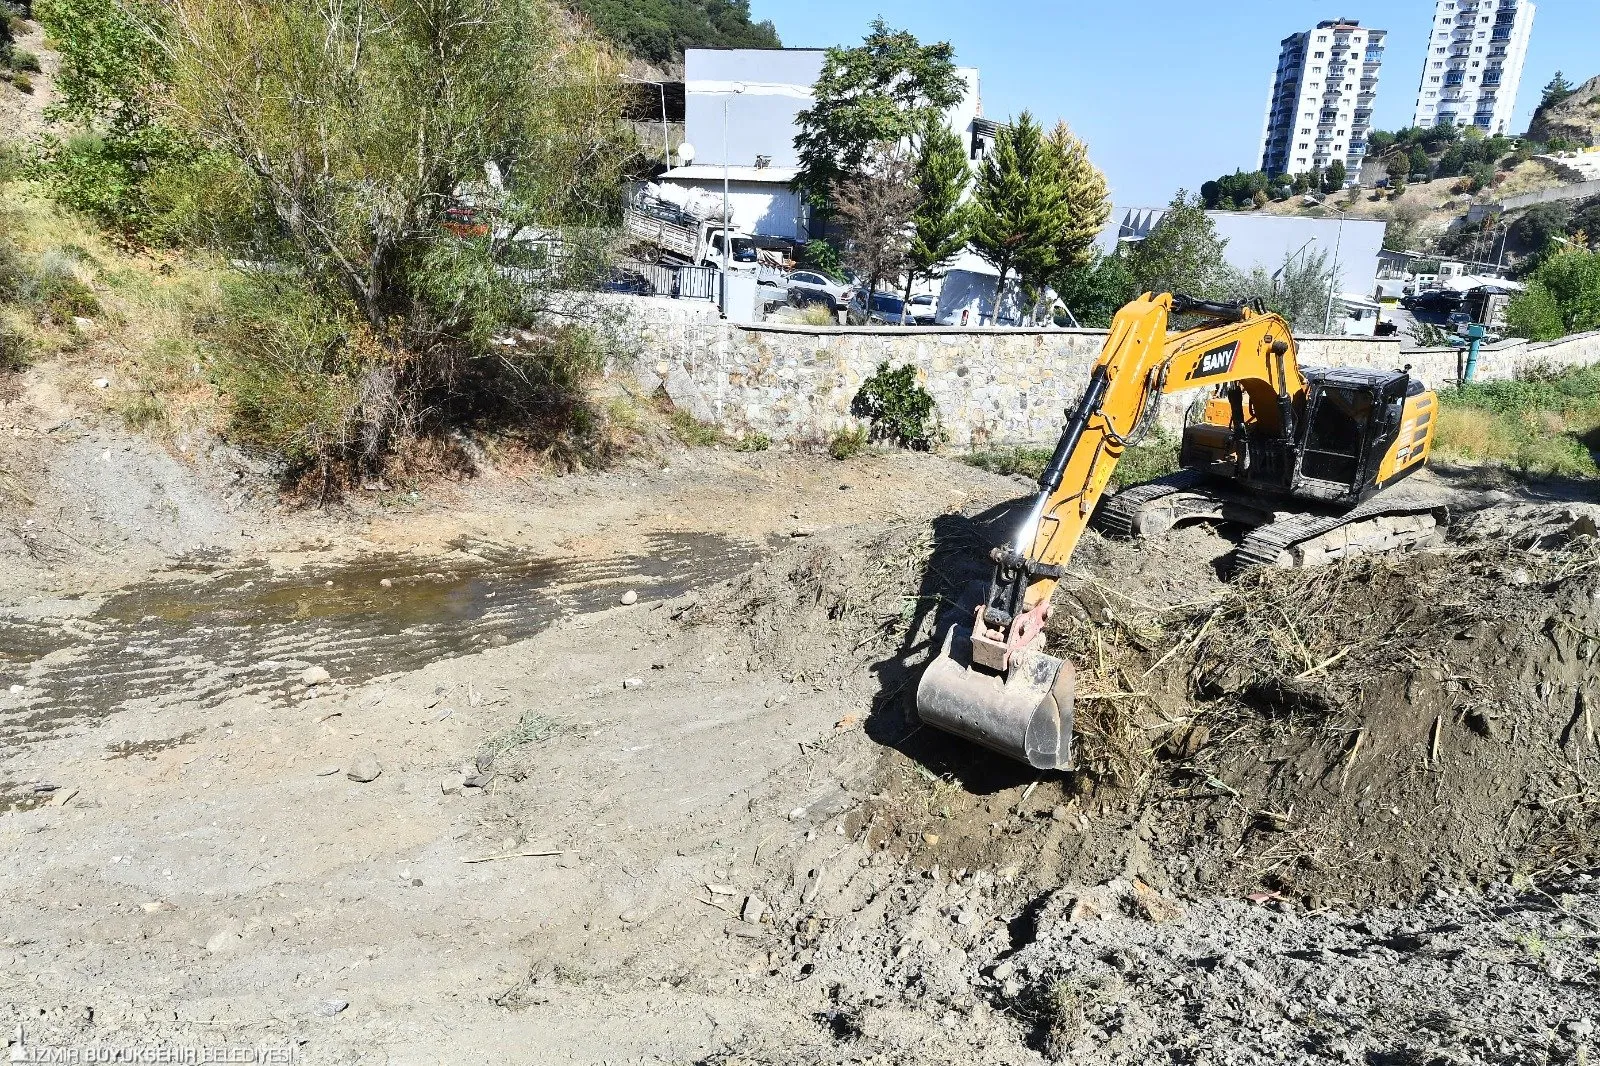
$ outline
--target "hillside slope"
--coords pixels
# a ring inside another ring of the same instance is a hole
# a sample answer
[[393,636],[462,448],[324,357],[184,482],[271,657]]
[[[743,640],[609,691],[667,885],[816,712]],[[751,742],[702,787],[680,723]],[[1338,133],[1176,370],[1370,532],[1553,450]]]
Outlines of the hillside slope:
[[568,0],[569,4],[585,16],[599,32],[636,57],[655,64],[670,64],[681,60],[685,47],[776,48],[781,43],[772,22],[751,23],[748,0]]
[[1600,76],[1590,79],[1569,96],[1547,107],[1541,107],[1536,113],[1530,125],[1528,137],[1535,141],[1548,142],[1559,137],[1586,146],[1600,145]]

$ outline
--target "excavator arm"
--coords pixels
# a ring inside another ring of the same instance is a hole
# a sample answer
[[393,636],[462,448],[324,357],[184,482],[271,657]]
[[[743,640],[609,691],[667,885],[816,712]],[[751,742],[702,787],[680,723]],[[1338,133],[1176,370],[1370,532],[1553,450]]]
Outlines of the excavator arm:
[[[1071,767],[1072,666],[1039,650],[1053,592],[1125,449],[1151,424],[1163,395],[1224,384],[1234,413],[1237,463],[1248,465],[1250,433],[1289,438],[1303,410],[1306,387],[1295,358],[1290,328],[1282,318],[1240,305],[1209,303],[1181,296],[1145,294],[1119,311],[1081,399],[1040,478],[1038,493],[1009,543],[993,550],[994,576],[970,626],[952,627],[940,657],[926,671],[917,695],[922,719],[1044,769]],[[1202,325],[1169,336],[1173,315],[1199,315]]]

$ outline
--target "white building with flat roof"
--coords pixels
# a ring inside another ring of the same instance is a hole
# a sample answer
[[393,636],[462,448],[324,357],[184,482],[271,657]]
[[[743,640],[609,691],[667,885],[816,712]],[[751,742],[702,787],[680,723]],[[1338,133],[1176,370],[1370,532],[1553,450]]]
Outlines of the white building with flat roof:
[[1260,166],[1268,175],[1293,175],[1326,168],[1336,161],[1344,163],[1351,182],[1359,175],[1366,148],[1387,32],[1363,27],[1354,20],[1340,19],[1320,22],[1314,29],[1284,38],[1268,104]]
[[1490,135],[1509,134],[1535,14],[1533,0],[1436,0],[1436,8],[1412,123],[1423,128],[1442,125],[1473,126]]
[[[791,185],[800,168],[795,144],[799,114],[814,104],[813,91],[827,53],[819,49],[692,49],[685,52],[685,136],[694,149],[693,160],[659,175],[658,183],[678,189],[686,206],[711,218],[720,213],[725,178],[732,228],[748,233],[802,240],[810,239],[810,209]],[[976,68],[957,68],[965,89],[962,99],[946,114],[950,127],[962,136],[974,163],[993,145],[995,126],[981,117],[979,74]]]

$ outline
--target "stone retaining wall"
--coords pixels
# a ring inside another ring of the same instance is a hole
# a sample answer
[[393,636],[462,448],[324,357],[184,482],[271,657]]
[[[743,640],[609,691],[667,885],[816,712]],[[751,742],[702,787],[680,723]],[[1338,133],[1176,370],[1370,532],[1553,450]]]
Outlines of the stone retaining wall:
[[[818,441],[855,424],[848,406],[863,382],[881,364],[917,366],[921,383],[933,395],[949,444],[963,448],[1048,441],[1059,435],[1066,410],[1078,401],[1105,340],[1105,331],[1077,330],[812,327],[774,324],[735,326],[716,318],[714,308],[689,312],[679,305],[669,315],[636,317],[631,323],[629,346],[637,352],[636,377],[647,388],[663,387],[676,404],[732,433],[761,432],[775,440]],[[1307,365],[1394,368],[1409,364],[1430,387],[1455,383],[1459,356],[1455,350],[1403,350],[1397,338],[1297,337],[1301,361]],[[1505,378],[1535,364],[1566,366],[1600,361],[1600,333],[1545,345],[1511,342],[1484,349],[1479,364],[1479,379]],[[1160,413],[1163,425],[1176,429],[1197,392],[1169,396]]]

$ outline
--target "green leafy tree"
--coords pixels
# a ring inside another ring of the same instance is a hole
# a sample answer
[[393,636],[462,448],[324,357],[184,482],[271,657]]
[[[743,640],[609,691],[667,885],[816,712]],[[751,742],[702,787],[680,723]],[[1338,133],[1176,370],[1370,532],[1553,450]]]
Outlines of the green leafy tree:
[[1428,180],[1432,171],[1433,163],[1426,148],[1420,144],[1414,146],[1410,149],[1408,161],[1409,163],[1408,170],[1412,180],[1420,182]]
[[1270,310],[1284,316],[1296,333],[1319,333],[1324,331],[1329,298],[1336,285],[1330,251],[1307,252],[1290,254],[1276,271],[1270,273],[1259,266],[1247,274],[1232,273],[1227,282],[1228,299],[1249,302],[1259,300]]
[[158,107],[170,76],[170,58],[163,45],[171,25],[171,8],[154,0],[39,0],[35,14],[56,42],[61,61],[55,84],[56,98],[50,114],[79,130],[48,150],[49,175],[57,195],[68,205],[87,214],[107,228],[147,238],[160,213],[152,187],[169,169],[187,167],[198,155],[191,141],[162,116]]
[[1574,94],[1577,90],[1570,81],[1564,76],[1563,72],[1558,70],[1552,79],[1543,89],[1539,108],[1544,109],[1556,105]]
[[964,86],[953,62],[954,50],[948,42],[923,45],[910,32],[890,30],[882,19],[877,19],[860,47],[828,49],[813,93],[814,103],[797,116],[798,131],[794,140],[800,167],[794,186],[817,205],[822,205],[838,182],[861,172],[871,153],[883,144],[899,144],[914,137],[961,99]]
[[1052,287],[1080,325],[1085,328],[1108,328],[1118,310],[1139,294],[1125,257],[1121,255],[1104,255],[1096,252],[1087,264],[1068,267],[1052,278]]
[[[230,192],[236,212],[252,220],[250,245],[226,250],[242,258],[269,258],[279,269],[241,282],[218,331],[218,377],[234,403],[236,432],[330,478],[335,467],[377,468],[402,436],[460,419],[494,421],[553,449],[584,424],[581,376],[594,363],[593,340],[575,326],[582,308],[555,292],[604,267],[605,251],[585,236],[613,218],[631,144],[621,119],[620,64],[606,48],[581,33],[547,0],[368,0],[352,6],[311,1],[163,0],[172,18],[162,44],[170,63],[170,86],[158,98],[161,116],[225,166],[203,176]],[[565,257],[549,270],[506,272],[530,233],[564,235]],[[482,235],[452,235],[443,225],[458,193],[470,193],[493,223]],[[525,327],[538,341],[513,350],[495,342],[511,326]],[[485,161],[495,161],[502,178],[497,189],[485,180]]]
[[1208,209],[1233,209],[1254,203],[1257,194],[1268,191],[1272,183],[1267,174],[1261,171],[1247,172],[1238,169],[1236,172],[1205,183],[1200,187],[1200,197]]
[[1217,235],[1215,224],[1205,211],[1198,197],[1191,198],[1185,189],[1178,191],[1161,220],[1145,238],[1135,244],[1128,257],[1127,267],[1138,292],[1169,292],[1200,298],[1213,298],[1224,295],[1229,274],[1224,258],[1227,241]]
[[1568,335],[1600,329],[1600,255],[1580,248],[1553,255],[1528,277],[1526,289],[1511,300],[1506,312],[1508,328],[1513,335],[1541,341],[1555,340]]
[[918,198],[911,216],[910,242],[906,260],[905,300],[909,300],[917,280],[940,277],[967,244],[971,212],[965,200],[972,176],[962,139],[942,122],[936,120],[929,123],[920,136],[914,172]]
[[1330,194],[1340,191],[1345,187],[1348,177],[1346,164],[1340,160],[1335,160],[1328,168],[1324,176],[1323,191]]
[[[326,7],[312,0],[283,0],[271,5],[238,4],[230,0],[168,0],[176,16],[168,48],[173,58],[171,116],[208,149],[234,161],[256,206],[271,220],[276,253],[294,263],[319,290],[347,298],[363,320],[383,331],[393,316],[408,316],[424,293],[411,284],[441,262],[440,221],[457,188],[483,185],[485,159],[497,161],[510,195],[497,206],[506,238],[537,225],[610,219],[627,145],[620,132],[621,94],[608,55],[558,27],[556,14],[543,0],[462,0],[420,6],[405,0],[369,0],[359,7]],[[453,299],[438,311],[463,323],[475,314],[467,303]]]
[[576,8],[590,19],[595,29],[638,57],[658,63],[667,63],[681,59],[686,47],[777,48],[782,44],[771,21],[751,23],[748,0],[576,0]]

